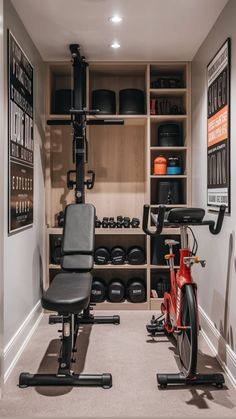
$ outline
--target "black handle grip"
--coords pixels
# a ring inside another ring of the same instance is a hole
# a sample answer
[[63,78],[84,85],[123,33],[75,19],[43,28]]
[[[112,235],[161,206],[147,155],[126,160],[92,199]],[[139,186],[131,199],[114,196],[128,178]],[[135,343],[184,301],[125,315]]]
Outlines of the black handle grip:
[[216,225],[216,227],[214,223],[214,225],[210,225],[209,228],[210,232],[215,235],[219,234],[221,230],[225,213],[226,207],[225,205],[221,205],[218,213],[218,217]]
[[160,205],[159,208],[158,214],[158,218],[157,227],[155,231],[152,231],[148,229],[148,223],[150,207],[149,205],[144,205],[143,210],[143,219],[142,226],[143,230],[147,235],[152,236],[160,235],[162,231],[164,225],[165,209],[166,209],[165,206]]

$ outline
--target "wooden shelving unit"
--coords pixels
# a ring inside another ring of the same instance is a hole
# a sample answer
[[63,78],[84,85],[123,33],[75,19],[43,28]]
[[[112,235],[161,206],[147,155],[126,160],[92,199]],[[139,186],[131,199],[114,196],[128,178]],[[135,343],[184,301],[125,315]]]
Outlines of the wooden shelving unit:
[[[149,203],[154,211],[158,210],[159,202],[154,200],[156,183],[161,179],[179,179],[184,190],[184,202],[174,205],[166,205],[170,208],[191,205],[191,77],[190,62],[153,62],[149,63],[109,62],[91,62],[87,70],[88,79],[87,88],[87,107],[89,108],[92,90],[99,88],[110,89],[116,91],[116,114],[91,116],[90,119],[110,118],[115,119],[124,119],[124,126],[88,126],[89,158],[86,170],[94,170],[96,174],[96,181],[94,189],[86,192],[86,201],[94,204],[99,218],[106,216],[115,217],[119,215],[142,218],[143,203]],[[48,126],[46,146],[46,207],[48,276],[45,283],[47,288],[52,273],[59,270],[61,266],[51,263],[50,237],[62,235],[62,229],[57,227],[57,215],[66,205],[74,201],[73,191],[68,191],[66,184],[66,172],[74,168],[72,160],[71,145],[71,129],[67,126]],[[93,275],[104,275],[108,280],[119,275],[123,280],[139,275],[146,281],[147,301],[137,305],[126,301],[118,304],[106,302],[97,305],[96,309],[120,310],[141,309],[159,310],[163,298],[149,298],[153,277],[167,271],[167,265],[153,264],[151,240],[143,232],[141,228],[135,229],[106,229],[96,229],[96,243],[106,246],[121,245],[129,246],[135,244],[144,246],[146,256],[146,263],[142,265],[94,265]],[[69,61],[64,63],[47,63],[47,78],[46,119],[70,119],[69,115],[54,115],[54,92],[56,88],[71,89],[71,65]],[[145,93],[145,115],[119,115],[119,91],[124,88],[141,88]],[[160,147],[156,141],[158,125],[164,122],[176,122],[182,124],[184,140],[182,147]],[[183,174],[176,176],[157,176],[153,174],[153,160],[160,154],[167,156],[180,154],[183,162]],[[184,114],[170,115],[151,115],[150,110],[151,98],[171,98],[175,101],[179,99],[183,106]],[[163,74],[178,74],[182,79],[182,86],[178,88],[152,88],[151,83],[157,76]],[[164,229],[163,234],[179,234],[179,229]]]

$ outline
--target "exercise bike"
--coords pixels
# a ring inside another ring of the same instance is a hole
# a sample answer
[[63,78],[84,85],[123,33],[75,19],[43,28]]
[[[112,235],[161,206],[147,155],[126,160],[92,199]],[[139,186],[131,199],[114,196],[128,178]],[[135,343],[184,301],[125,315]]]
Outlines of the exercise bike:
[[[168,335],[173,335],[177,341],[177,348],[181,369],[180,373],[174,374],[157,374],[157,382],[161,388],[166,388],[168,384],[198,385],[213,384],[218,388],[222,388],[224,383],[224,377],[221,373],[205,374],[200,374],[197,372],[198,338],[200,328],[199,321],[197,293],[197,285],[193,281],[191,274],[191,269],[194,264],[199,264],[205,268],[205,260],[199,260],[197,254],[198,244],[194,233],[190,226],[208,226],[211,233],[215,235],[221,231],[225,210],[225,206],[220,206],[217,222],[204,220],[205,210],[198,208],[176,208],[166,212],[165,206],[160,206],[157,214],[151,213],[152,222],[156,229],[148,229],[148,223],[150,207],[145,205],[143,211],[143,231],[150,236],[156,236],[161,234],[163,227],[167,227],[180,228],[181,243],[180,254],[180,268],[175,273],[174,264],[175,256],[173,252],[174,246],[180,243],[171,239],[165,240],[165,245],[169,246],[169,253],[164,257],[169,266],[170,274],[170,291],[164,293],[164,300],[161,306],[161,315],[156,318],[153,316],[150,324],[146,325],[148,333],[153,337],[165,333]],[[193,243],[191,251],[190,249],[188,235],[188,231],[192,233]]]

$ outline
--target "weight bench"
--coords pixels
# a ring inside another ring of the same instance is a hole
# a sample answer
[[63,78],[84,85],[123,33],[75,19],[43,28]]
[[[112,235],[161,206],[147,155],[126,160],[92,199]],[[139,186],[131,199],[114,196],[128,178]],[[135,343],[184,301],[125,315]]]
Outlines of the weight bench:
[[95,208],[90,204],[71,204],[66,207],[63,233],[62,248],[63,256],[61,266],[64,271],[56,275],[48,289],[43,295],[41,301],[43,308],[48,310],[57,312],[59,314],[49,316],[49,324],[61,323],[62,327],[62,341],[60,353],[58,361],[59,367],[56,374],[37,374],[21,373],[19,379],[19,387],[38,386],[100,386],[104,388],[110,388],[112,385],[112,378],[111,374],[75,374],[71,369],[71,362],[74,362],[74,355],[76,351],[76,341],[81,321],[81,313],[88,308],[89,304],[92,284],[92,276],[90,272],[93,268],[94,260],[93,256],[94,252],[95,236]]

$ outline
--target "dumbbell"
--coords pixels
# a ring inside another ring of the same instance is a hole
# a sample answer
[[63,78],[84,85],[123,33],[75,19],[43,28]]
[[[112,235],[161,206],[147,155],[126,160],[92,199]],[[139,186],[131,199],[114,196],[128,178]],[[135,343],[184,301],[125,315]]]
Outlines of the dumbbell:
[[108,217],[103,217],[102,223],[102,227],[104,228],[108,228],[109,226],[109,222]]
[[94,277],[92,284],[91,295],[90,302],[93,303],[100,303],[105,301],[106,295],[106,285],[104,281],[100,278]]
[[60,265],[62,256],[62,248],[61,250],[62,238],[60,237],[56,239],[55,240],[53,244],[53,248],[51,258],[52,263],[56,265]]
[[100,228],[102,224],[103,223],[99,220],[97,216],[96,215],[95,222],[95,228]]
[[118,303],[124,300],[125,296],[125,287],[123,283],[120,279],[115,279],[111,281],[108,287],[107,293],[108,299],[111,302]]
[[132,247],[128,249],[126,258],[128,263],[134,265],[139,265],[144,264],[145,260],[145,254],[144,250],[141,247],[137,246],[132,246]]
[[130,218],[128,217],[124,217],[123,223],[123,227],[126,228],[130,228],[131,222],[130,223]]
[[143,280],[139,278],[132,278],[132,279],[128,281],[127,288],[127,299],[131,302],[136,303],[140,303],[145,301],[146,297],[146,292],[145,285]]
[[115,228],[117,224],[114,218],[115,217],[110,217],[108,223],[109,227],[111,228]]
[[117,223],[116,221],[117,225],[117,228],[122,228],[123,226],[123,220],[124,222],[123,216],[117,216]]
[[108,264],[108,263],[110,259],[110,255],[109,250],[105,247],[100,247],[95,250],[94,259],[95,263],[99,265],[103,265]]
[[58,225],[59,227],[63,227],[64,225],[64,211],[60,211],[57,216]]
[[131,224],[132,228],[139,228],[140,224],[140,220],[137,218],[132,218]]
[[126,253],[124,249],[122,247],[116,246],[117,247],[113,247],[110,254],[111,263],[115,265],[119,265],[124,264],[124,263],[126,259]]

